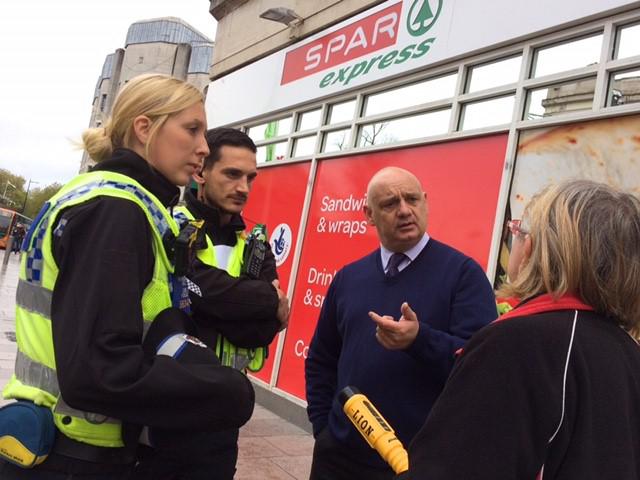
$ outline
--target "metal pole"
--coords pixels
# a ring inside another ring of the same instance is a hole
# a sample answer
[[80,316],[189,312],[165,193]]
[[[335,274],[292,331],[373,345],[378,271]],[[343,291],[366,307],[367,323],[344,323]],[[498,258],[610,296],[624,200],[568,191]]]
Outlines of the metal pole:
[[13,236],[11,233],[10,235],[5,248],[5,252],[3,260],[3,265],[7,266],[10,257],[13,243]]
[[26,206],[29,192],[31,183],[32,183],[31,179],[29,179],[28,186],[26,190],[26,192],[24,202],[21,211],[21,212],[24,216],[24,213]]

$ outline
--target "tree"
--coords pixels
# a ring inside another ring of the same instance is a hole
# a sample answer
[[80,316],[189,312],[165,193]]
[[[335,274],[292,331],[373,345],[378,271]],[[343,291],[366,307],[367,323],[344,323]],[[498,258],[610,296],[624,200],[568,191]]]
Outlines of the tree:
[[29,217],[34,218],[40,210],[46,201],[47,201],[62,188],[62,185],[58,183],[54,183],[41,188],[31,188],[25,209],[24,214]]
[[379,144],[391,143],[397,140],[397,138],[391,134],[379,138],[383,131],[389,124],[389,122],[380,122],[382,123],[373,124],[366,127],[362,129],[361,135],[362,141],[362,147],[373,146]]
[[19,209],[22,204],[24,197],[25,190],[24,189],[26,181],[23,177],[16,175],[5,169],[0,169],[0,206],[12,209]]

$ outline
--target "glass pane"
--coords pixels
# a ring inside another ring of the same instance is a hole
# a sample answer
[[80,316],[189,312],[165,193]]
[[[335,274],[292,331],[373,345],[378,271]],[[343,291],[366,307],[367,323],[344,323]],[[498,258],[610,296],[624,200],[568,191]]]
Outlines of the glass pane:
[[469,73],[467,92],[473,92],[517,82],[519,77],[522,55],[510,58],[472,67]]
[[344,129],[326,133],[324,140],[323,152],[332,152],[344,150],[349,148],[350,140],[350,129]]
[[463,113],[462,130],[467,130],[502,124],[510,123],[512,119],[514,104],[514,96],[507,96],[483,101],[466,104],[463,108]]
[[595,77],[574,82],[554,85],[535,90],[529,91],[527,97],[527,106],[524,118],[529,120],[551,116],[555,116],[576,111],[587,110],[592,108],[595,86]]
[[618,35],[616,53],[615,58],[625,58],[637,55],[640,55],[640,24],[619,28]]
[[317,135],[313,135],[311,136],[299,138],[295,140],[294,153],[293,157],[297,157],[311,155],[314,153],[315,149],[316,139]]
[[578,68],[584,67],[598,63],[600,58],[602,40],[603,36],[601,34],[590,37],[541,49],[536,52],[536,58],[534,66],[534,77],[538,77]]
[[449,75],[379,93],[368,96],[366,102],[365,115],[373,115],[399,109],[447,98],[454,96],[457,77],[457,73]]
[[319,127],[321,123],[321,109],[317,109],[312,111],[306,112],[300,115],[299,125],[297,130],[300,131]]
[[287,141],[277,143],[258,147],[256,156],[257,158],[257,163],[262,163],[271,161],[276,160],[282,160],[286,158],[287,150]]
[[254,142],[257,142],[278,136],[289,134],[291,132],[292,118],[291,116],[285,118],[276,120],[255,126],[249,128],[247,133]]
[[335,104],[330,107],[329,124],[333,124],[346,121],[350,121],[353,119],[356,102],[354,99],[349,101]]
[[632,70],[634,71],[619,72],[611,74],[611,80],[609,85],[608,106],[613,106],[640,102],[640,70]]
[[448,129],[450,116],[450,109],[446,109],[408,117],[366,125],[361,128],[359,138],[359,146],[363,147],[397,142],[412,139],[447,133]]

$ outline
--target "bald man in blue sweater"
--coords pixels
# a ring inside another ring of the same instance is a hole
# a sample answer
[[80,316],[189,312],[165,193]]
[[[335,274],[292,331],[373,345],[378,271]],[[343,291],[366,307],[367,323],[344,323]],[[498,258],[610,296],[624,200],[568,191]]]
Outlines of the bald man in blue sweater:
[[426,232],[428,213],[427,196],[415,175],[404,169],[389,167],[377,172],[369,182],[364,212],[370,225],[375,226],[381,245],[380,249],[339,270],[329,288],[310,347],[305,366],[308,413],[316,439],[310,480],[384,480],[393,478],[394,473],[364,441],[346,417],[336,399],[338,392],[347,385],[355,386],[367,396],[395,430],[399,439],[407,446],[423,423],[442,389],[454,362],[455,352],[478,330],[495,319],[497,314],[493,291],[482,269],[475,261],[458,251],[430,237]]

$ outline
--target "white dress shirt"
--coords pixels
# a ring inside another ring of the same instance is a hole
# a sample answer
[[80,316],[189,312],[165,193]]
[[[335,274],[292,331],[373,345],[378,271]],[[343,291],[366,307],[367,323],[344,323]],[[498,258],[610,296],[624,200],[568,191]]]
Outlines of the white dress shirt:
[[[426,232],[417,244],[405,252],[400,252],[405,254],[407,258],[402,260],[398,267],[398,271],[401,271],[409,265],[421,252],[428,242],[430,237]],[[384,269],[387,274],[389,261],[394,252],[391,251],[381,245],[381,259]]]

